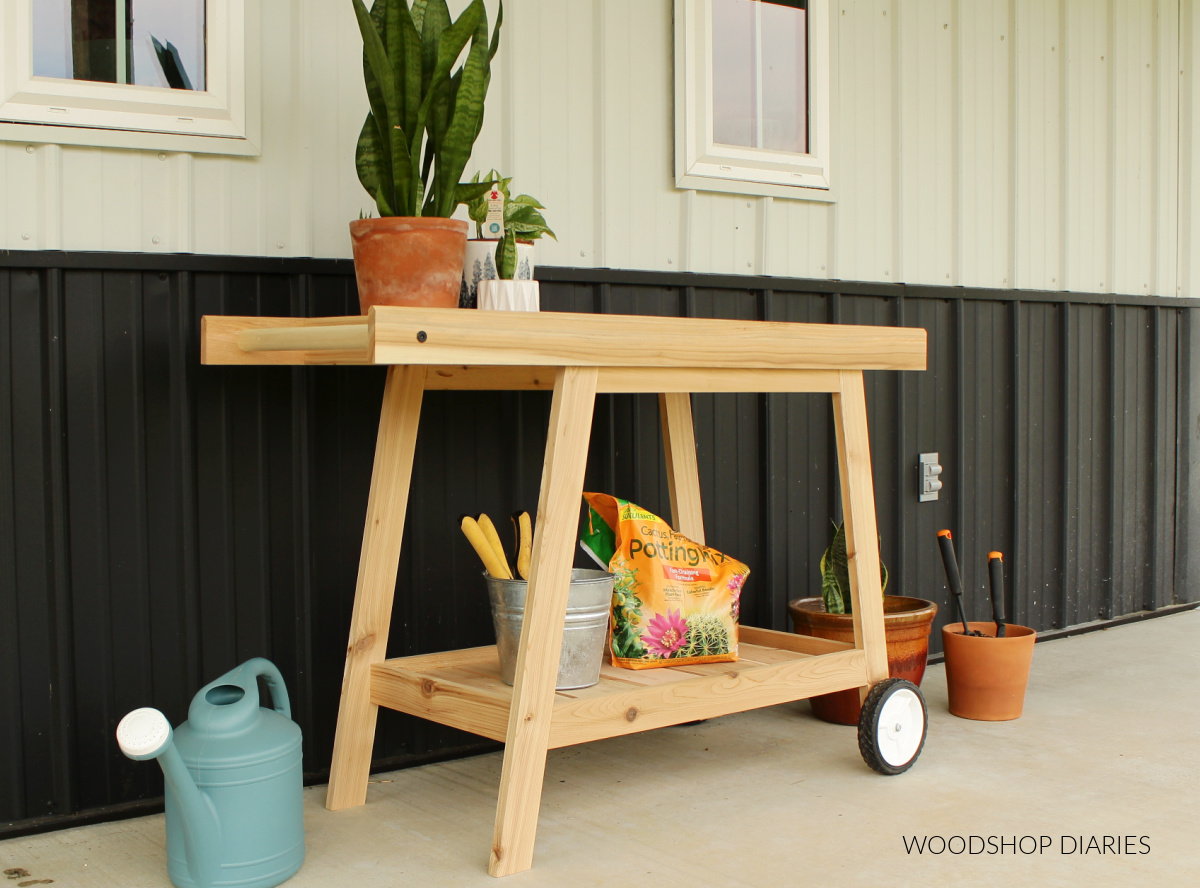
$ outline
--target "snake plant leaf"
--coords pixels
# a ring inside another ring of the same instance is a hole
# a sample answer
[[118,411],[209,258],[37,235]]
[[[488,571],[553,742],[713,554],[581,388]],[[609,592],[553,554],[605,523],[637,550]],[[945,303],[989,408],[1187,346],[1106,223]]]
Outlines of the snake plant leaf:
[[421,99],[420,86],[421,45],[419,32],[414,24],[405,0],[376,0],[372,13],[381,6],[386,6],[386,26],[384,30],[385,44],[391,65],[397,104],[397,116],[393,123],[403,128],[406,133],[414,128]]
[[451,26],[452,20],[446,0],[429,0],[426,5],[421,33],[422,43],[422,94],[429,94],[437,62],[439,39],[446,29]]
[[422,31],[424,18],[427,4],[427,0],[413,0],[411,10],[411,18],[418,33]]
[[496,253],[496,265],[499,278],[503,280],[512,280],[515,274],[517,257],[515,234],[511,229],[506,229],[504,236],[498,243]]
[[417,209],[420,205],[419,191],[422,181],[417,174],[416,164],[409,152],[409,142],[403,129],[397,125],[394,131],[391,143],[392,152],[391,159],[393,170],[395,196],[398,215],[411,216],[418,215]]
[[[491,72],[491,62],[498,49],[500,28],[503,21],[503,4],[501,0],[498,4],[497,18],[488,54],[483,83],[483,92],[485,97],[490,86]],[[479,117],[475,137],[477,138],[482,129],[483,121],[482,113]],[[486,38],[486,24],[484,37]]]
[[[493,183],[489,181],[479,182],[476,178],[470,182],[459,183],[455,186],[454,193],[456,204],[468,204],[469,208],[474,205],[477,199],[487,194],[491,189]],[[486,217],[486,201],[484,206],[485,214],[478,221],[483,222]]]
[[[396,113],[396,100],[391,66],[381,34],[365,7],[363,0],[352,0],[364,45],[364,53],[367,63],[364,73],[368,71],[376,86],[382,99],[385,113],[383,116],[387,126],[398,120]],[[369,81],[367,87],[369,96],[373,88]]]
[[499,44],[499,33],[501,25],[503,21],[503,1],[499,0],[496,21],[488,56],[489,67],[497,52]]
[[[849,593],[850,589],[847,548],[844,524],[834,524],[835,533],[832,540],[821,560],[822,596],[825,600],[826,610],[831,613],[850,613],[852,609],[852,600]],[[886,590],[889,577],[887,567],[880,558],[880,571],[881,589]]]
[[376,203],[380,216],[394,215],[394,197],[390,158],[380,150],[380,143],[376,121],[373,115],[368,114],[358,140],[356,152],[356,167],[360,181]]
[[[442,30],[436,41],[436,62],[420,107],[416,124],[419,129],[415,134],[410,134],[410,139],[419,140],[409,148],[414,155],[419,153],[420,141],[426,129],[429,111],[436,89],[449,75],[452,66],[476,30],[480,19],[485,12],[482,0],[474,0],[454,23]],[[422,35],[423,49],[431,28],[437,25],[430,19],[437,4],[431,2],[426,12],[425,25]],[[454,176],[444,181],[451,183],[457,182],[463,170],[460,166]],[[453,209],[452,205],[443,215],[449,216]]]
[[455,208],[452,186],[459,181],[470,156],[472,147],[483,115],[485,94],[484,76],[487,65],[487,47],[485,42],[474,42],[462,70],[462,77],[453,113],[442,146],[439,169],[434,173],[438,180],[442,204],[436,210],[438,215],[449,216]]

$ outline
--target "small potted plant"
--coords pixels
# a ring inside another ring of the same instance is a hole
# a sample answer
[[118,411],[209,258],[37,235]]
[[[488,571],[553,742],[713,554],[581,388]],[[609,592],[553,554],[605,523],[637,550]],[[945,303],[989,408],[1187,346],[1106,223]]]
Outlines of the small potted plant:
[[[835,524],[833,537],[821,560],[821,596],[791,600],[788,606],[795,633],[850,643],[854,642],[852,604],[849,589],[848,559],[844,524]],[[886,594],[888,570],[880,558],[881,589],[884,593],[884,619],[889,675],[919,685],[924,674],[928,652],[928,642],[937,608],[936,603],[922,599]],[[809,698],[813,711],[822,720],[838,724],[857,725],[861,709],[860,696],[857,688]]]
[[[537,310],[536,285],[533,281],[534,263],[534,243],[544,235],[557,238],[540,211],[546,208],[536,199],[524,193],[512,198],[510,190],[511,177],[503,177],[493,169],[481,182],[490,186],[487,192],[463,202],[467,205],[469,218],[476,224],[476,238],[467,241],[459,305],[468,308],[479,307],[478,292],[481,281],[532,281],[534,286],[490,287],[489,299],[507,300],[510,296],[524,302],[527,310]],[[489,219],[489,204],[502,204],[501,219]],[[470,185],[481,183],[480,173],[476,173]]]
[[[375,202],[379,218],[362,218],[350,223],[360,304],[364,314],[374,304],[457,306],[468,224],[450,217],[460,203],[484,193],[489,183],[459,183],[482,125],[491,61],[497,50],[503,10],[501,5],[490,41],[484,0],[473,0],[454,21],[444,0],[390,0],[375,0],[369,12],[362,0],[352,0],[364,46],[364,76],[370,109],[356,145],[356,167],[360,181]],[[465,49],[465,61],[453,69]]]

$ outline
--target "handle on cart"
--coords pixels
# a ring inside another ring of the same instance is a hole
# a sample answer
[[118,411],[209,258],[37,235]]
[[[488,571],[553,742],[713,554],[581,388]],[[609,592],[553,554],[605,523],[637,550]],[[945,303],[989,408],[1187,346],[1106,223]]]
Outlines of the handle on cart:
[[1003,577],[1003,554],[997,551],[989,552],[988,559],[993,615],[996,626],[996,638],[1005,638],[1006,631],[1004,575]]

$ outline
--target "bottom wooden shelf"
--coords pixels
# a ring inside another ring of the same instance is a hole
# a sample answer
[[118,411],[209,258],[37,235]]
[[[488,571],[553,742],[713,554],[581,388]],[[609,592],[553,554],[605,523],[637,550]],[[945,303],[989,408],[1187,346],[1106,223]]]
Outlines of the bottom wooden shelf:
[[[629,670],[603,665],[599,684],[583,689],[556,692],[549,746],[554,748],[783,703],[868,684],[865,653],[847,644],[743,626],[740,630],[739,661],[646,670]],[[500,681],[498,656],[495,645],[388,660],[372,667],[371,698],[374,704],[415,715],[502,742],[506,737],[513,689]]]

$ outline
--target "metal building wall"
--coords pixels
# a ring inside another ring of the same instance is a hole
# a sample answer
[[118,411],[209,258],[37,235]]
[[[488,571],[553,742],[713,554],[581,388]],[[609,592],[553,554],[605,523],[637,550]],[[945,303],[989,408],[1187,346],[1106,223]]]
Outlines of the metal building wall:
[[[125,760],[112,740],[118,718],[139,705],[158,705],[177,725],[195,689],[250,656],[268,655],[282,668],[305,739],[305,769],[316,780],[328,767],[384,375],[372,368],[203,367],[198,364],[199,318],[204,314],[337,315],[357,308],[350,262],[34,253],[0,254],[0,835],[143,808],[162,792],[157,768]],[[882,553],[893,574],[891,590],[933,599],[950,612],[934,535],[944,525],[957,532],[970,613],[987,612],[985,552],[998,547],[1009,563],[1010,615],[1044,630],[1200,600],[1200,424],[1191,382],[1200,378],[1195,300],[1009,292],[752,277],[541,269],[546,309],[915,326],[929,330],[929,371],[868,374],[867,387]],[[390,646],[391,656],[491,643],[490,619],[476,561],[456,529],[457,514],[484,511],[500,516],[536,503],[549,402],[546,393],[433,393],[426,397]],[[838,502],[828,398],[816,395],[728,394],[693,398],[709,542],[752,565],[742,609],[746,623],[787,629],[786,601],[816,592],[819,561]],[[606,395],[598,401],[586,484],[668,512],[656,398]],[[484,740],[388,711],[381,720],[376,763],[397,766],[480,749]],[[916,503],[916,456],[931,449],[941,453],[947,487],[938,503]]]
[[[844,0],[831,3],[834,204],[675,189],[673,170],[673,0],[509,0],[482,133],[469,169],[498,167],[543,202],[559,239],[538,246],[541,265],[743,274],[994,288],[1200,296],[1200,192],[1200,66],[1195,64],[1200,31],[1195,0]],[[256,158],[0,142],[0,249],[42,249],[294,257],[349,257],[348,222],[371,207],[353,172],[353,150],[367,105],[361,78],[361,45],[349,0],[259,0],[262,17],[262,157]]]

